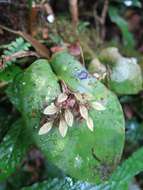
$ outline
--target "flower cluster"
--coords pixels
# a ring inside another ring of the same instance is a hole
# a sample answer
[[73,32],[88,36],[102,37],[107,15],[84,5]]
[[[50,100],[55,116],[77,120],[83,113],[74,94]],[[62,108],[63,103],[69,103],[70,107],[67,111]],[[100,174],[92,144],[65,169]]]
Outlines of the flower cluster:
[[68,129],[68,127],[72,127],[73,125],[74,120],[78,118],[80,119],[84,119],[86,122],[88,128],[92,131],[93,131],[94,127],[93,121],[88,112],[90,108],[93,108],[97,110],[105,110],[105,106],[100,102],[96,101],[91,101],[91,100],[93,97],[91,95],[87,94],[81,94],[77,92],[73,92],[66,88],[57,98],[57,99],[44,109],[43,114],[47,116],[47,122],[41,127],[39,131],[39,135],[42,135],[49,132],[54,125],[55,121],[57,125],[57,121],[59,123],[58,128],[59,126],[59,131],[62,137],[65,137],[67,133]]

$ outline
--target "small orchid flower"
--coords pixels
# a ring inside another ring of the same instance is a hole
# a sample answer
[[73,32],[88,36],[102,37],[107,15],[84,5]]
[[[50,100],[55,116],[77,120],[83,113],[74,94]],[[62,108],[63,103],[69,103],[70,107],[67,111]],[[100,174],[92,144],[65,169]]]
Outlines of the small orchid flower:
[[[39,131],[39,135],[42,135],[49,132],[51,129],[54,123],[55,118],[57,117],[59,121],[59,131],[62,137],[65,137],[68,130],[68,127],[72,127],[74,119],[74,117],[70,109],[67,109],[66,103],[69,103],[65,101],[69,100],[68,99],[68,95],[65,93],[60,93],[55,102],[53,102],[44,109],[43,114],[48,116],[50,119],[50,115],[51,116],[51,120],[46,123],[41,127]],[[53,115],[56,117],[52,117]]]
[[94,124],[92,119],[89,114],[89,109],[92,108],[97,110],[98,111],[102,111],[106,109],[103,103],[99,101],[94,101],[93,102],[94,98],[91,94],[82,94],[78,92],[73,92],[69,90],[65,84],[62,86],[63,92],[60,94],[59,95],[56,100],[46,107],[45,108],[43,112],[43,114],[47,116],[47,120],[49,120],[40,128],[39,133],[39,135],[42,135],[49,132],[52,128],[55,120],[59,122],[59,131],[62,137],[65,137],[67,133],[68,129],[68,127],[72,127],[75,119],[78,117],[79,117],[85,120],[88,128],[92,131],[94,130]]

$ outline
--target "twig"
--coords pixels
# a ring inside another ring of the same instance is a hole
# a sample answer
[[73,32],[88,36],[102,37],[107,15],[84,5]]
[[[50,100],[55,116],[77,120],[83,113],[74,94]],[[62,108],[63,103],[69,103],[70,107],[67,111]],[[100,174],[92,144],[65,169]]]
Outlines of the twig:
[[101,16],[101,20],[104,25],[106,18],[108,10],[109,2],[109,0],[105,0],[104,5]]
[[84,57],[83,50],[81,45],[79,45],[80,49],[80,52],[83,65],[85,66],[85,61]]
[[14,53],[11,55],[6,56],[2,56],[2,60],[0,62],[0,68],[2,68],[6,62],[11,61],[14,59],[19,58],[31,56],[34,56],[39,57],[37,53],[32,51],[21,51]]
[[78,22],[78,0],[69,0],[70,10],[72,18],[72,22],[74,27],[74,29],[76,29]]
[[17,35],[21,35],[19,33],[19,31],[16,31],[5,26],[0,24],[0,28],[7,31]]
[[50,14],[54,15],[53,9],[52,8],[49,3],[44,3],[44,5],[43,5],[47,14],[50,15]]
[[[53,16],[53,19],[55,18],[53,10],[50,4],[46,1],[41,1],[40,4],[36,4],[32,7],[35,8],[38,10],[41,10],[46,12],[48,16],[51,15]],[[48,21],[50,22],[49,19]],[[53,20],[53,21],[54,21],[55,20]]]
[[[100,25],[101,31],[101,37],[103,41],[105,38],[106,32],[105,21],[106,23],[106,18],[108,11],[109,4],[109,0],[104,0],[104,3],[101,15],[100,17],[97,13],[98,1],[95,3],[94,8],[94,13],[93,11],[94,15],[97,28],[99,27],[97,26]],[[98,21],[98,24],[97,23]]]
[[20,36],[22,37],[27,41],[34,47],[36,51],[40,56],[48,59],[49,57],[49,51],[46,46],[42,44],[37,40],[30,35],[24,32],[20,31],[13,30],[5,26],[1,25],[0,24],[0,28],[7,31]]

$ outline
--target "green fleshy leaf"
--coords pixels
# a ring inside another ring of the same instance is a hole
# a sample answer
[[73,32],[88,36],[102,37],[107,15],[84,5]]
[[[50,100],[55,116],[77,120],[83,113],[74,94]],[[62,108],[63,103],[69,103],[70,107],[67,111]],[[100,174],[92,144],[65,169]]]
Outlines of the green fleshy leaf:
[[[33,129],[33,132],[36,137],[37,144],[41,149],[49,161],[70,176],[85,181],[98,183],[107,178],[120,159],[124,143],[124,120],[122,110],[117,98],[100,83],[89,75],[85,68],[82,67],[73,57],[66,53],[57,54],[56,61],[52,59],[52,65],[59,78],[65,81],[70,88],[74,91],[89,93],[93,94],[94,97],[94,101],[104,101],[106,104],[106,109],[103,111],[91,110],[89,114],[93,118],[95,128],[93,133],[88,129],[85,122],[75,123],[68,131],[67,135],[63,138],[56,127],[55,127],[47,134],[39,136],[38,134],[40,118],[44,107],[49,104],[60,94],[60,90],[57,78],[52,71],[46,60],[39,60],[32,64],[24,73],[19,75],[14,82],[11,89],[9,89],[8,94],[11,100],[21,113],[23,117],[27,127]],[[88,76],[85,81],[78,79],[79,75],[81,76],[81,71]]]
[[6,68],[0,72],[0,81],[2,81],[11,82],[17,74],[21,72],[22,70],[17,66],[11,65],[13,66],[10,66]]
[[25,120],[25,121],[29,127],[29,125],[33,128],[39,128],[40,116],[43,108],[53,100],[55,99],[60,92],[60,88],[56,77],[52,71],[47,60],[41,59],[33,63],[25,72],[18,75],[15,79],[11,86],[7,91],[7,93],[9,97],[12,102],[21,113]]
[[65,81],[69,88],[76,92],[91,94],[94,96],[94,101],[100,101],[102,100],[106,102],[106,109],[103,111],[91,110],[90,115],[94,122],[94,132],[91,132],[86,126],[85,122],[75,123],[72,128],[69,128],[67,135],[62,139],[59,133],[57,128],[53,128],[49,134],[46,134],[40,137],[39,145],[49,160],[55,163],[57,167],[61,168],[67,174],[80,180],[84,180],[90,182],[100,182],[107,177],[120,159],[124,143],[124,120],[123,115],[120,104],[115,96],[103,85],[90,75],[82,65],[66,52],[61,52],[54,55],[51,62],[53,68],[56,73],[61,80]]

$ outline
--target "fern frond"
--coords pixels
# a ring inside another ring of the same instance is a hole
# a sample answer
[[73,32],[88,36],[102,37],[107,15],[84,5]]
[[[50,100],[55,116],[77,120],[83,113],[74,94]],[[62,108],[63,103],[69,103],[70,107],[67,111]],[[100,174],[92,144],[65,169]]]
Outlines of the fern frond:
[[[11,43],[7,45],[7,49],[5,51],[4,49],[3,55],[5,56],[9,56],[17,52],[22,51],[28,51],[31,46],[30,43],[26,42],[25,41],[22,37],[18,37],[20,38],[16,38],[16,40],[11,42]],[[11,65],[15,60],[7,62],[6,63],[5,67],[6,66]]]

